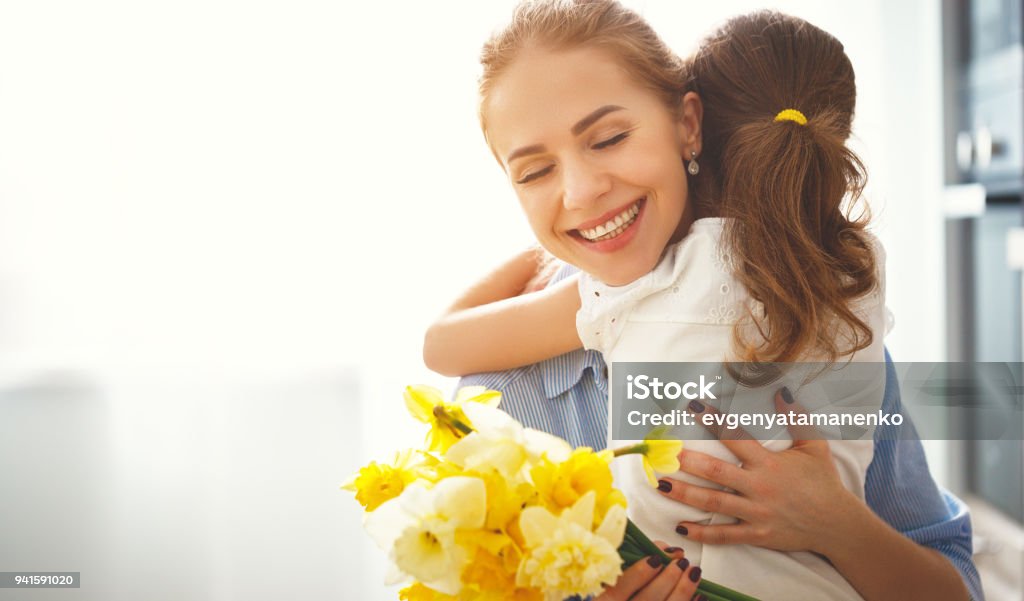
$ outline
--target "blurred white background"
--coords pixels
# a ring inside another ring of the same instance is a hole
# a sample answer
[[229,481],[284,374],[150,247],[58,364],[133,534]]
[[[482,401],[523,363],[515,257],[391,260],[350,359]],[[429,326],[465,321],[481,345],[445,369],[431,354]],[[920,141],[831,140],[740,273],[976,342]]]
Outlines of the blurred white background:
[[[313,599],[395,599],[383,585],[383,558],[361,531],[356,503],[337,486],[361,465],[419,439],[421,431],[404,416],[402,386],[420,381],[448,389],[453,383],[423,369],[420,359],[421,335],[429,321],[470,281],[532,240],[502,173],[484,146],[476,121],[477,53],[486,36],[512,12],[509,0],[459,3],[282,1],[76,2],[0,2],[0,466],[0,570],[81,570],[83,599],[268,599],[301,593]],[[897,361],[943,359],[941,18],[935,1],[733,1],[707,2],[633,1],[678,52],[687,53],[703,33],[723,17],[756,8],[778,8],[809,19],[844,41],[858,74],[857,146],[868,165],[876,229],[888,249],[888,300],[898,324],[886,342]],[[68,591],[36,591],[18,598],[72,598]],[[933,468],[944,479],[944,449],[933,445]]]

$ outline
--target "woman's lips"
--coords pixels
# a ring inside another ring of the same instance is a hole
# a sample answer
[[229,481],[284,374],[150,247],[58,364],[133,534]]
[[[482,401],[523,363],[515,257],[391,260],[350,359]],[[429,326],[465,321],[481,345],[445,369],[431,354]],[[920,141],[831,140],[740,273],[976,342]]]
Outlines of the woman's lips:
[[623,230],[631,224],[639,212],[639,200],[638,200],[600,225],[588,229],[582,228],[578,228],[580,235],[584,238],[592,242],[612,238],[622,233]]
[[595,220],[586,224],[590,226],[592,235],[594,229],[607,223],[613,219],[635,207],[635,215],[631,216],[631,221],[625,220],[619,228],[621,232],[611,237],[607,237],[608,233],[614,233],[617,229],[605,233],[594,240],[589,239],[582,234],[579,229],[570,231],[570,235],[586,248],[600,252],[612,252],[620,249],[629,243],[636,234],[637,227],[644,215],[644,210],[646,203],[646,196],[633,203],[618,210],[605,217],[605,221]]
[[598,227],[606,224],[642,201],[646,197],[641,197],[627,204],[607,212],[599,217],[582,223],[577,226],[576,231],[584,231]]

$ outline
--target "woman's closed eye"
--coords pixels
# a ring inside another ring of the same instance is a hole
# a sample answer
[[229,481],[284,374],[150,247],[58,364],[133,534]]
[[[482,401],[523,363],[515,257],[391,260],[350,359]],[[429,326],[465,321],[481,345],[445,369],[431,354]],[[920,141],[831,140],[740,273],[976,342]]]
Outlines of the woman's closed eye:
[[628,132],[623,132],[600,142],[593,144],[592,149],[599,150],[613,146],[625,140],[631,133],[627,131]]
[[[594,144],[590,147],[595,150],[602,150],[617,145],[629,137],[632,131],[625,131]],[[521,185],[526,184],[537,179],[545,176],[553,170],[554,164],[536,170],[528,172],[515,181],[516,184]]]
[[520,177],[515,183],[522,185],[544,176],[552,171],[555,165],[548,165],[546,167],[529,172]]

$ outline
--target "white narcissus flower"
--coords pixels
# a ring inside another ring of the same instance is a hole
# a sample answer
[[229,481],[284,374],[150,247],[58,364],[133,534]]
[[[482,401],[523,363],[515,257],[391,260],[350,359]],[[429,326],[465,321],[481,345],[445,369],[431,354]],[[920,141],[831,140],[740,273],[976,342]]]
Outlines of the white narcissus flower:
[[483,468],[493,468],[510,480],[525,480],[531,464],[545,454],[553,462],[565,461],[571,455],[572,447],[562,439],[541,431],[527,428],[501,410],[480,404],[467,404],[463,408],[468,418],[472,421],[475,431],[455,443],[444,456],[447,460],[468,470]]
[[384,503],[365,518],[365,528],[381,548],[388,550],[397,572],[389,576],[389,585],[411,577],[437,591],[451,595],[458,594],[462,586],[460,575],[469,558],[467,552],[455,542],[456,529],[478,529],[483,527],[486,513],[486,490],[484,482],[477,478],[454,476],[442,480],[429,489],[417,482],[406,488],[401,495]]
[[627,520],[624,506],[613,505],[595,532],[591,530],[596,499],[595,492],[589,491],[571,507],[564,510],[560,516],[555,516],[546,508],[535,506],[524,509],[520,518],[520,525],[527,551],[520,564],[516,577],[516,585],[536,587],[545,591],[547,601],[558,601],[574,595],[599,595],[602,591],[602,583],[613,584],[621,574],[622,560],[617,551],[623,540]]

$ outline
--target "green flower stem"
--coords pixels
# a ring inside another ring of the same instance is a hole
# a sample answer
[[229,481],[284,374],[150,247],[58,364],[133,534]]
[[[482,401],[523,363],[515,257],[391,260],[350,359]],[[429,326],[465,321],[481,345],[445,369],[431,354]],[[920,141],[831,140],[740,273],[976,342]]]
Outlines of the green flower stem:
[[662,561],[662,563],[667,565],[672,559],[642,532],[635,524],[632,520],[627,519],[626,532],[637,544],[641,551],[648,555],[657,555]]
[[754,597],[750,596],[708,580],[702,579],[698,586],[698,591],[708,597],[710,601],[759,601]]
[[645,442],[631,446],[618,448],[613,451],[613,456],[618,457],[630,454],[645,454],[648,450],[648,446]]
[[736,599],[727,597],[723,597],[715,594],[705,589],[698,585],[697,592],[700,593],[708,601],[736,601]]
[[[660,557],[664,565],[668,564],[672,559],[661,549],[650,540],[632,520],[627,520],[626,531],[623,544],[619,549],[620,554],[629,566],[646,556],[653,555]],[[757,599],[713,582],[703,578],[698,585],[697,590],[706,596],[709,601],[758,601]],[[630,561],[626,556],[637,558]]]

